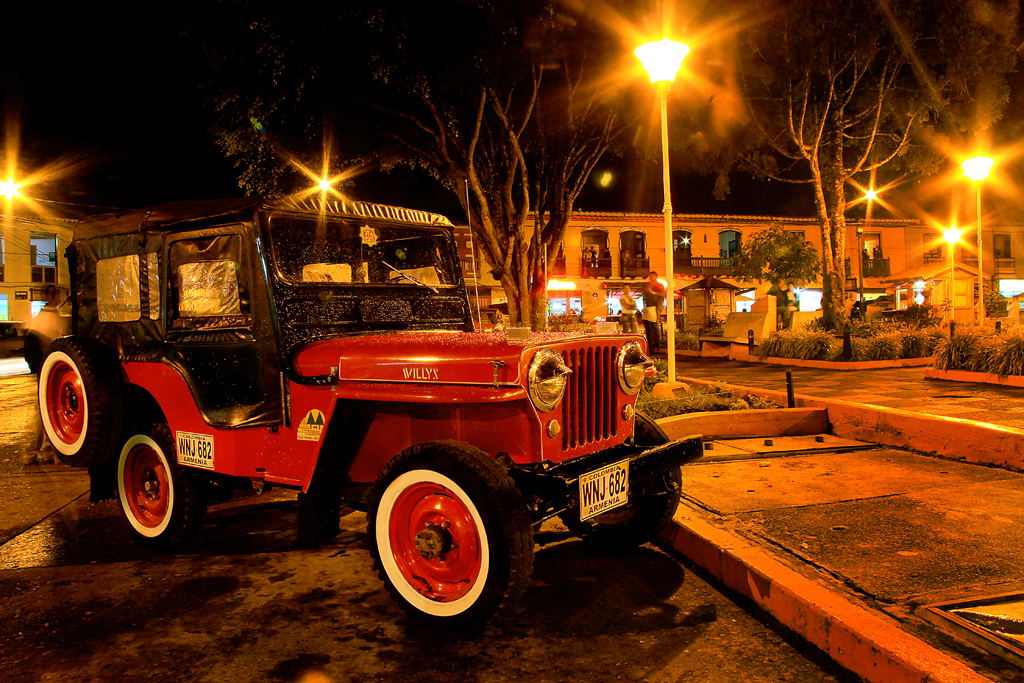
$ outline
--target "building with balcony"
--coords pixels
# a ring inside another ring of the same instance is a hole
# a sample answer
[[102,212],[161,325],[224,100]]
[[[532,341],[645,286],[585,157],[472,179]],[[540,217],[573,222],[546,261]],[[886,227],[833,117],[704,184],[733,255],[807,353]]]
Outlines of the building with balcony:
[[[549,265],[549,314],[577,313],[585,321],[619,314],[618,296],[627,289],[638,293],[652,268],[663,278],[667,270],[663,214],[576,212]],[[924,300],[929,293],[939,306],[947,296],[942,279],[948,277],[949,245],[942,241],[942,228],[914,219],[849,219],[845,242],[846,288],[851,303],[863,295],[869,300],[888,294],[899,307]],[[734,274],[732,258],[746,237],[777,223],[807,239],[821,252],[821,236],[817,218],[678,214],[673,217],[672,255],[675,291],[711,275],[738,286],[747,293],[736,298],[721,291],[690,290],[674,299],[677,313],[686,315],[691,326],[698,327],[710,312],[721,317],[734,310],[743,310],[768,293],[770,282],[741,282]],[[984,274],[989,285],[1007,297],[1024,292],[1024,258],[1019,265],[1017,257],[1024,255],[1024,226],[998,225],[984,228]],[[471,298],[482,310],[505,302],[505,295],[477,253],[474,261],[467,227],[455,228]],[[968,311],[970,273],[977,273],[976,233],[970,231],[963,234],[964,243],[956,246],[955,258],[958,307]],[[800,311],[814,311],[820,308],[821,282],[808,284],[797,293]]]

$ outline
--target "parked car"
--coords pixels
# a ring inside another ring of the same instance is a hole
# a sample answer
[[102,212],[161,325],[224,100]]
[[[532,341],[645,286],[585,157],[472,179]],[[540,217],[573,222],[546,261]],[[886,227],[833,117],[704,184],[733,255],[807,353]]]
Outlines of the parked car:
[[680,499],[680,464],[701,456],[700,438],[671,441],[656,424],[633,410],[642,382],[655,372],[641,337],[574,333],[519,335],[475,331],[450,224],[444,217],[419,211],[362,203],[241,199],[164,204],[137,212],[94,218],[77,225],[68,256],[73,265],[73,335],[56,340],[42,363],[39,398],[44,427],[63,461],[79,467],[116,463],[117,494],[135,539],[157,550],[174,550],[200,534],[210,488],[283,486],[299,490],[300,527],[322,539],[337,533],[340,501],[368,512],[368,538],[379,575],[396,601],[413,616],[444,627],[466,628],[487,619],[523,594],[533,568],[533,527],[556,515],[600,545],[638,544],[650,539],[668,522]]

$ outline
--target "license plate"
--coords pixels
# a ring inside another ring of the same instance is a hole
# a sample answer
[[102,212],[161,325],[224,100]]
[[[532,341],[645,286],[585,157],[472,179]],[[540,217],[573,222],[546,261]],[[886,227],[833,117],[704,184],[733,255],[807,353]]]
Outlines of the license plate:
[[211,435],[182,432],[176,432],[176,438],[177,454],[179,463],[212,470],[214,466],[214,441]]
[[580,521],[584,521],[590,518],[626,504],[628,500],[628,460],[623,460],[600,469],[580,476],[579,483]]

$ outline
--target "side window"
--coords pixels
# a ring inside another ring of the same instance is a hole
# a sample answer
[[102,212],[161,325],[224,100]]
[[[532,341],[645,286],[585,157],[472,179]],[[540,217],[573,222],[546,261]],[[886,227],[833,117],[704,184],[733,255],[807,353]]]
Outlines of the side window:
[[141,313],[140,276],[139,257],[136,253],[126,256],[98,260],[96,267],[97,297],[98,318],[102,322],[127,322],[140,320]]
[[241,252],[241,239],[239,235],[218,235],[207,237],[177,240],[170,245],[169,313],[171,317],[171,327],[175,329],[202,329],[232,327],[248,324],[249,306],[248,286],[242,265]]

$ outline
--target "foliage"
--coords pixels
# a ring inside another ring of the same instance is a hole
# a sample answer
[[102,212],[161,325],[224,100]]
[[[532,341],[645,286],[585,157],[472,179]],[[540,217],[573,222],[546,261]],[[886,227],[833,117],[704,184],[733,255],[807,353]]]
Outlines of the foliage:
[[547,321],[547,330],[554,332],[571,332],[579,330],[583,323],[582,317],[574,313],[548,316]]
[[[923,2],[878,3],[871,0],[771,0],[757,5],[756,14],[770,19],[751,23],[738,34],[739,46],[729,40],[718,55],[727,62],[734,60],[734,73],[723,73],[719,80],[737,82],[748,117],[731,121],[734,135],[718,137],[731,145],[721,145],[720,158],[729,164],[778,182],[810,185],[822,234],[823,314],[826,325],[837,330],[845,325],[844,291],[845,277],[847,192],[881,172],[884,179],[910,173],[934,173],[944,164],[949,133],[982,131],[999,118],[1008,98],[1007,73],[1013,68],[1018,8],[1018,0],[993,0],[980,12],[978,3],[945,3],[939,8]],[[728,191],[727,171],[722,171],[718,191]]]
[[[655,382],[649,379],[649,383],[645,383],[637,402],[637,410],[655,419],[686,413],[754,409],[772,409],[780,407],[770,400],[751,395],[741,398],[737,397],[731,390],[719,384],[691,386],[687,394],[671,399],[654,399],[650,392]],[[659,368],[667,373],[667,366],[663,363],[656,362]],[[665,381],[666,375],[661,375],[660,381]]]
[[785,230],[781,223],[773,222],[765,229],[744,238],[738,253],[733,255],[733,264],[735,276],[749,282],[762,281],[767,280],[776,286],[787,281],[798,287],[817,280],[821,271],[821,262],[817,249],[800,234]]
[[1018,325],[1011,327],[1000,333],[974,326],[958,327],[952,338],[944,337],[935,349],[934,366],[939,370],[962,370],[995,374],[1002,376],[1013,375],[1024,376],[1024,328]]
[[[910,324],[874,323],[853,326],[851,331],[852,361],[881,360],[928,357],[932,354],[942,334],[936,327],[921,328]],[[758,349],[758,354],[761,359],[769,357],[837,361],[842,360],[842,340],[825,330],[811,326],[801,328],[783,330],[763,340]]]
[[980,353],[984,346],[982,342],[983,337],[987,336],[980,328],[972,326],[959,326],[952,336],[943,338],[936,347],[933,359],[934,367],[941,370],[970,370],[979,364]]
[[984,294],[984,304],[987,316],[994,317],[1006,317],[1008,312],[1008,300],[1000,294],[990,288],[986,287]]
[[[388,169],[400,164],[424,170],[454,194],[469,222],[488,268],[500,282],[508,298],[510,324],[543,328],[546,307],[545,254],[554,259],[576,200],[598,160],[623,126],[624,90],[595,87],[616,55],[615,38],[597,22],[589,22],[553,0],[443,0],[437,3],[352,3],[311,21],[306,7],[255,0],[220,0],[204,15],[197,15],[186,35],[205,63],[207,79],[198,86],[218,118],[213,133],[225,154],[235,161],[247,193],[287,193],[306,188],[314,177],[346,168],[345,178],[370,165]],[[528,229],[527,218],[532,211],[535,224]]]
[[695,351],[699,350],[699,339],[698,334],[686,331],[676,335],[675,343],[677,350]]

